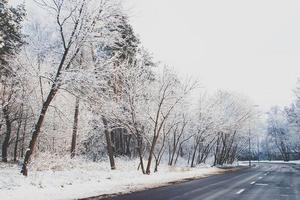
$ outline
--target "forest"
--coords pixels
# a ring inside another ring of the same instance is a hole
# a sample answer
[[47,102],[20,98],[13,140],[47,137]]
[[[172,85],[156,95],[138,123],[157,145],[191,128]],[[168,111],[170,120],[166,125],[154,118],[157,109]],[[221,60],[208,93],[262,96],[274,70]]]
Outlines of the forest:
[[130,18],[120,0],[35,0],[38,16],[28,16],[25,4],[12,5],[6,0],[0,0],[0,126],[1,166],[12,164],[19,166],[14,173],[30,176],[31,172],[36,170],[35,166],[42,161],[49,165],[60,159],[71,161],[80,158],[80,162],[105,163],[112,171],[120,169],[123,165],[118,165],[118,160],[135,163],[133,170],[137,170],[142,175],[149,175],[160,171],[160,165],[194,167],[205,165],[212,166],[232,166],[238,161],[259,160],[282,160],[287,161],[300,159],[300,139],[299,135],[300,121],[300,81],[294,92],[295,102],[283,108],[276,106],[265,112],[248,97],[237,92],[221,90],[209,91],[201,86],[201,80],[184,76],[155,58],[144,46],[130,23]]

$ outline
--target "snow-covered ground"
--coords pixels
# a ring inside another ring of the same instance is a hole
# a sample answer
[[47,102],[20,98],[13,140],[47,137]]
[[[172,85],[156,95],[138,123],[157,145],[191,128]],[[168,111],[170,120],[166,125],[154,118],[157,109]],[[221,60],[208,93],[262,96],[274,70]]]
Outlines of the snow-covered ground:
[[32,169],[28,177],[23,177],[19,172],[21,167],[14,164],[5,164],[0,162],[0,200],[37,199],[73,199],[99,195],[103,194],[124,193],[164,185],[170,182],[190,178],[204,177],[213,174],[222,173],[224,170],[207,166],[203,166],[195,168],[181,167],[171,167],[162,164],[159,168],[159,172],[148,175],[142,175],[141,171],[137,171],[138,161],[127,161],[123,159],[116,159],[117,170],[110,171],[108,162],[97,162],[99,163],[90,162],[80,159],[71,160],[66,158],[56,159],[54,163],[44,158],[42,163],[41,159],[38,165],[33,164]]
[[263,160],[259,162],[266,163],[289,163],[296,164],[300,164],[300,160],[292,160],[287,162],[282,160],[270,160],[272,161],[267,160]]
[[[252,160],[251,162],[252,164],[267,163],[275,163],[273,164],[280,163],[285,163],[296,164],[300,164],[300,160],[292,160],[287,162],[282,160],[260,160],[259,162],[256,160]],[[247,166],[249,165],[249,161],[240,161],[236,163],[238,164],[236,165],[241,166]]]

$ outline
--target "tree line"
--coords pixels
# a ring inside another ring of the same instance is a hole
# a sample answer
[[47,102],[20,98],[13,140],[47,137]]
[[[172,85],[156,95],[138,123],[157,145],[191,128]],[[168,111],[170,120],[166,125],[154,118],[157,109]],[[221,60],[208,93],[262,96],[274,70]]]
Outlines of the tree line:
[[300,139],[299,134],[300,112],[300,82],[298,81],[294,94],[295,98],[291,105],[283,107],[275,106],[270,109],[267,114],[267,133],[263,141],[263,149],[265,158],[269,160],[278,160],[278,159],[286,161],[295,160],[300,160],[300,144],[299,146]]
[[[41,14],[40,16],[26,16],[25,5],[11,7],[6,0],[0,0],[0,43],[0,135],[2,162],[21,161],[23,175],[27,176],[31,161],[45,153],[62,156],[68,155],[72,158],[81,156],[94,161],[107,160],[112,170],[117,168],[116,157],[125,157],[139,160],[138,169],[144,174],[149,174],[153,171],[158,171],[161,162],[166,162],[171,166],[184,162],[191,167],[205,163],[211,163],[215,165],[232,164],[247,146],[249,126],[256,123],[256,113],[252,102],[245,96],[233,92],[221,91],[210,94],[199,87],[199,82],[190,78],[184,79],[172,69],[157,62],[143,46],[135,33],[121,2],[117,0],[37,0],[35,5]],[[40,19],[47,15],[47,20]]]

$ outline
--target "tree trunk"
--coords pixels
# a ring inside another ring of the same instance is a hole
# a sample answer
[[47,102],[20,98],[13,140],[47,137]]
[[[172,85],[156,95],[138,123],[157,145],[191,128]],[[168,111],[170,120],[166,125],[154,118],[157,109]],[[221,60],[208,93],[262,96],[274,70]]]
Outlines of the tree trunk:
[[178,139],[173,146],[171,157],[171,159],[169,163],[170,166],[172,166],[174,161],[175,156],[178,144],[179,138]]
[[156,157],[155,161],[155,165],[154,172],[158,172],[158,159]]
[[27,122],[27,117],[26,115],[23,129],[22,139],[21,150],[21,158],[23,158],[24,154],[25,139],[26,132]]
[[180,152],[181,150],[182,152],[182,144],[180,144],[176,154],[175,162],[174,163],[174,167],[176,165]]
[[150,169],[153,156],[154,150],[155,145],[157,140],[156,136],[154,136],[152,142],[149,154],[148,161],[147,165],[146,174],[150,174]]
[[213,166],[216,166],[218,161],[219,148],[220,138],[220,133],[218,133],[217,139],[215,152],[214,155],[214,162]]
[[194,167],[194,162],[197,150],[199,144],[198,140],[195,147],[195,148],[193,152],[191,163],[191,165],[189,166]]
[[51,102],[54,98],[58,90],[58,86],[55,84],[53,84],[46,100],[43,104],[42,109],[40,113],[39,117],[32,135],[28,149],[26,151],[24,160],[21,172],[24,176],[27,176],[28,174],[28,165],[31,157],[34,151],[36,144],[37,139],[44,121],[45,117],[45,115],[48,109]]
[[[18,148],[19,139],[20,131],[22,123],[22,119],[21,120],[20,118],[18,125],[16,136],[16,139],[14,149],[14,162],[18,161],[17,160],[17,156]],[[21,114],[21,119],[22,117],[22,116]]]
[[72,137],[71,146],[71,158],[73,158],[75,156],[76,142],[77,135],[78,125],[79,107],[79,99],[80,98],[76,97],[75,106],[74,120],[73,129]]
[[8,154],[9,140],[10,140],[12,127],[10,126],[12,125],[10,120],[9,118],[9,114],[6,106],[5,108],[4,106],[3,111],[6,127],[6,131],[4,140],[2,146],[2,160],[3,162],[7,162],[8,161],[7,158]]
[[[72,34],[71,34],[68,47],[65,47],[64,51],[60,60],[54,80],[49,93],[47,97],[45,102],[43,104],[37,121],[35,125],[29,145],[29,147],[26,151],[24,160],[21,172],[24,176],[28,176],[28,165],[31,157],[35,149],[37,139],[44,121],[46,113],[51,103],[58,91],[61,83],[60,82],[60,75],[65,63],[68,56],[71,45],[71,41],[72,41],[74,35]],[[76,31],[77,27],[79,23],[79,20],[77,20],[74,27],[73,32],[74,34]],[[79,51],[79,46],[76,52],[75,52],[73,56],[75,57]],[[67,69],[71,64],[71,60],[66,67]],[[58,11],[59,15],[60,11]]]
[[126,155],[129,157],[131,157],[131,152],[130,147],[131,137],[133,136],[129,135],[127,136],[126,137]]
[[112,170],[116,169],[116,168],[113,155],[113,149],[110,135],[110,131],[108,129],[107,125],[107,121],[102,115],[102,119],[105,129],[105,131],[104,129],[107,145],[107,149],[110,162],[110,165]]
[[142,146],[142,138],[140,134],[138,134],[137,137],[138,148],[137,151],[138,149],[138,154],[139,156],[141,169],[143,174],[145,174],[145,170],[143,161]]

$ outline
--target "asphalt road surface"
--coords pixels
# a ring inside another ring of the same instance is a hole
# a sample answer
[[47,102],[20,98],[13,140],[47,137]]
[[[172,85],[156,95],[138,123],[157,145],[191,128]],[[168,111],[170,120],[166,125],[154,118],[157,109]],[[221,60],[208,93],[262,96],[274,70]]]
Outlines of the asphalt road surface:
[[108,199],[115,200],[300,200],[300,165],[290,164],[264,164],[260,163],[254,167],[240,170],[219,175],[214,175],[209,177],[191,181],[174,185],[137,192]]

